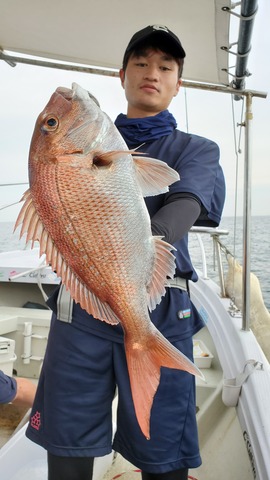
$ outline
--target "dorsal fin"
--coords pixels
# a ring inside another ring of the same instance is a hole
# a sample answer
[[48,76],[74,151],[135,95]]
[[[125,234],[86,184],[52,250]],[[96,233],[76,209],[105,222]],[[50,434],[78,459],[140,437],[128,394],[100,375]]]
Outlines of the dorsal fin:
[[147,288],[148,294],[148,306],[151,311],[155,309],[156,305],[160,303],[162,296],[164,296],[166,292],[164,284],[165,285],[167,277],[173,278],[175,270],[175,258],[171,251],[176,249],[171,245],[166,242],[160,237],[157,236],[152,238],[155,243],[155,261],[152,278]]
[[133,157],[134,162],[136,166],[137,173],[137,177],[144,197],[149,196],[157,195],[168,191],[168,186],[180,179],[179,174],[175,170],[170,167],[163,161],[148,157]]
[[44,227],[39,217],[32,200],[30,190],[28,190],[22,198],[25,202],[21,209],[15,225],[14,230],[22,223],[20,235],[20,239],[24,233],[27,233],[26,242],[32,240],[32,248],[35,241],[39,241],[40,245],[40,256],[45,253],[47,262],[62,280],[62,282],[70,292],[72,298],[84,308],[88,313],[101,320],[114,325],[118,324],[119,320],[107,303],[104,303],[80,281],[76,274],[69,266],[59,251],[48,231]]

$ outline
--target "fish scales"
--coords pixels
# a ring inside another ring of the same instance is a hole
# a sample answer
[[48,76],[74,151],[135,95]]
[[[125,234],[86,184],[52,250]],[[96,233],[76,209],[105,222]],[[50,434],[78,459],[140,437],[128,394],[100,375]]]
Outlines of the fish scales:
[[160,367],[177,368],[202,376],[194,364],[167,341],[151,322],[149,313],[160,301],[165,292],[166,278],[174,275],[175,265],[173,253],[174,248],[159,237],[152,237],[150,219],[143,197],[162,193],[168,190],[168,186],[179,179],[179,175],[162,161],[138,156],[128,150],[116,127],[88,93],[76,84],[71,89],[58,88],[37,120],[31,143],[29,157],[29,189],[23,197],[24,203],[15,226],[22,224],[21,234],[27,232],[27,240],[40,241],[40,254],[45,253],[48,261],[60,277],[72,296],[88,313],[101,320],[113,324],[121,323],[124,331],[124,341],[133,402],[139,425],[146,438],[150,438],[150,415],[154,397],[160,381]]
[[[128,284],[135,284],[135,288],[139,287],[138,283],[142,278],[142,272],[138,273],[138,269],[143,269],[140,255],[144,249],[143,244],[147,244],[144,233],[143,224],[137,224],[138,214],[142,216],[144,212],[143,204],[140,207],[141,213],[136,211],[130,197],[130,191],[127,190],[125,199],[122,189],[120,199],[121,177],[119,183],[119,191],[114,189],[104,181],[98,181],[92,188],[91,175],[85,174],[82,179],[80,172],[73,174],[72,186],[67,193],[65,175],[63,171],[63,176],[58,175],[58,192],[61,205],[65,205],[66,218],[62,218],[63,225],[72,225],[74,231],[65,236],[66,256],[68,263],[76,266],[76,271],[80,271],[80,279],[91,286],[91,290],[98,294],[100,299],[107,302],[117,288],[117,295],[126,284],[127,275],[131,276]],[[108,290],[108,279],[118,277],[119,281]],[[96,267],[89,272],[89,263],[94,263]],[[126,257],[128,262],[119,262],[120,256]],[[133,248],[138,253],[138,258],[134,257]],[[96,281],[96,275],[102,276],[102,280]],[[78,249],[77,240],[81,243]],[[91,197],[88,189],[92,189]],[[147,274],[144,268],[145,276],[145,283]],[[148,255],[151,253],[149,244]],[[89,218],[91,218],[91,225],[89,226]],[[81,189],[75,186],[79,184]]]

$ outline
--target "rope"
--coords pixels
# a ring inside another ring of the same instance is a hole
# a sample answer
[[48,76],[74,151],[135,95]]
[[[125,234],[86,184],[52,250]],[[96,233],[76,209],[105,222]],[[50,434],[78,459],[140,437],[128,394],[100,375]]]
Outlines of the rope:
[[[232,115],[233,129],[234,141],[235,157],[236,161],[235,166],[235,187],[234,210],[234,214],[233,237],[233,253],[231,253],[223,244],[221,248],[225,251],[226,255],[231,255],[235,260],[236,256],[236,244],[237,222],[238,197],[237,193],[238,191],[239,167],[239,156],[242,152],[241,147],[242,133],[242,129],[244,125],[243,121],[244,113],[244,105],[243,96],[241,99],[242,103],[242,107],[240,117],[240,123],[236,123],[233,96],[231,96]],[[237,143],[236,126],[240,127],[238,139]],[[232,297],[231,307],[233,308],[234,297]],[[235,288],[234,277],[233,278],[233,293]]]
[[15,202],[10,204],[0,206],[0,210],[3,210],[9,207],[16,205],[20,203],[20,201]]
[[[123,472],[114,476],[111,480],[115,480],[119,478],[120,478],[127,473],[128,473],[128,471],[124,471],[126,472]],[[129,472],[141,473],[141,470],[137,469],[133,469],[135,470],[130,470]]]
[[185,106],[185,110],[186,126],[186,132],[189,133],[189,125],[188,121],[189,123],[188,116],[188,110],[187,93],[187,88],[185,88],[184,91]]
[[27,185],[30,183],[28,182],[18,182],[16,183],[8,183],[0,184],[0,187],[9,186],[25,185]]
[[[25,185],[29,185],[29,182],[19,182],[15,183],[10,183],[0,184],[0,187],[11,186]],[[0,206],[0,211],[15,205],[19,204],[21,200],[20,200],[13,203]]]
[[[127,473],[128,473],[127,471],[125,472],[123,472],[114,476],[111,480],[118,480],[116,479],[120,478]],[[137,469],[133,469],[135,470],[131,470],[130,472],[141,473],[141,470]],[[198,480],[198,479],[194,477],[189,475],[188,478],[190,480]]]

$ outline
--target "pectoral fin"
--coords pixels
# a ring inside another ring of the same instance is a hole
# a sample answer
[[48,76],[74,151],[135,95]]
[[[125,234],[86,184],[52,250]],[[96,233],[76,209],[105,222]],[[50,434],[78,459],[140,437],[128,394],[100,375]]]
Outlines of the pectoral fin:
[[134,162],[136,166],[137,173],[137,177],[144,197],[157,195],[168,191],[168,186],[180,179],[179,174],[175,170],[171,168],[164,162],[153,158],[145,157],[133,157]]

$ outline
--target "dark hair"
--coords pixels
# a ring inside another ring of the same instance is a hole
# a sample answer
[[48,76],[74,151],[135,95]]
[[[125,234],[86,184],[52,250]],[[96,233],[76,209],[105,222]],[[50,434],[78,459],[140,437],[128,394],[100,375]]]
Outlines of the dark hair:
[[151,38],[138,44],[131,50],[125,53],[123,60],[122,68],[125,72],[129,60],[132,56],[136,56],[145,55],[147,50],[152,49],[157,51],[159,50],[173,57],[178,65],[178,77],[181,78],[183,72],[184,58],[180,58],[174,47],[171,42],[166,42],[162,36],[162,42],[158,35],[153,36]]

